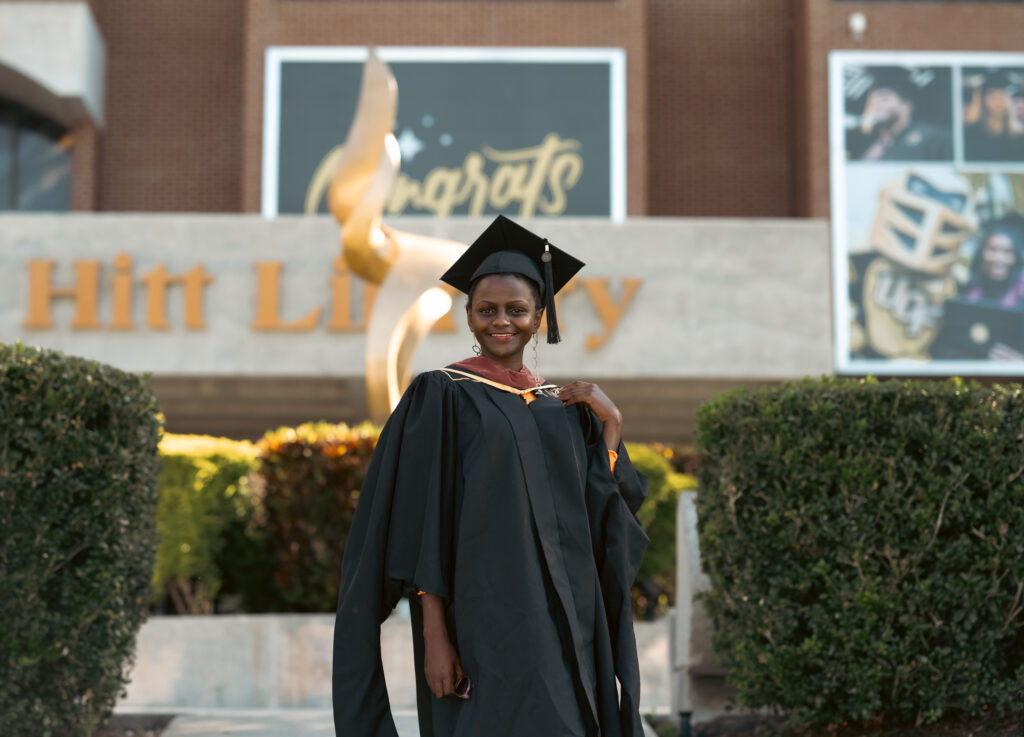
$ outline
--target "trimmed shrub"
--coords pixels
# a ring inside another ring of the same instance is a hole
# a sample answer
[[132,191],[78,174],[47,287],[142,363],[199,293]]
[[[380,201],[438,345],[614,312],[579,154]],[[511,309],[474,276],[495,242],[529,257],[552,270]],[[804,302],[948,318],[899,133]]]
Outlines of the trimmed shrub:
[[165,434],[159,448],[164,462],[159,481],[160,497],[157,509],[157,523],[160,540],[153,577],[154,601],[167,596],[177,613],[199,614],[212,612],[227,578],[228,590],[251,599],[255,593],[236,583],[255,567],[266,566],[268,562],[260,560],[261,538],[251,526],[254,513],[254,503],[249,492],[248,476],[257,467],[256,448],[251,443],[207,436]]
[[367,423],[353,428],[343,424],[309,423],[295,428],[282,428],[268,433],[259,442],[259,483],[254,485],[260,506],[258,525],[265,534],[273,568],[272,578],[284,609],[292,611],[327,612],[336,609],[340,576],[340,564],[351,526],[356,503],[380,430]]
[[19,345],[0,345],[0,660],[0,720],[4,734],[49,735],[87,735],[109,713],[123,687],[132,658],[137,631],[145,616],[156,545],[154,514],[157,497],[159,410],[145,379],[98,363]]
[[634,615],[648,619],[664,614],[675,601],[676,538],[675,520],[679,494],[683,491],[697,487],[697,481],[693,477],[674,471],[671,462],[675,455],[672,449],[661,445],[627,444],[630,458],[637,469],[648,476],[648,494],[636,516],[644,527],[650,542],[632,590]]
[[748,706],[781,708],[798,722],[935,721],[945,714],[976,715],[987,709],[1005,711],[1022,677],[1024,562],[1024,399],[1020,387],[990,389],[953,379],[945,383],[826,379],[729,392],[705,404],[698,412],[698,443],[703,455],[698,507],[702,559],[713,584],[704,601],[715,626],[713,643],[741,700]]

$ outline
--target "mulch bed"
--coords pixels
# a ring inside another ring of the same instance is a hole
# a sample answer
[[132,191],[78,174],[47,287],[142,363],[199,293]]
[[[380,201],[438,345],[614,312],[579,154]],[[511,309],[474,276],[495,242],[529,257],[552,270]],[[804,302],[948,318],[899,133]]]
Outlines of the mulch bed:
[[[797,729],[785,727],[782,719],[768,716],[728,716],[691,726],[691,737],[1024,737],[1020,714],[1004,717],[992,716],[969,720],[945,719],[934,724],[915,727],[890,728],[872,727],[867,728],[850,726],[837,728],[807,727]],[[678,721],[665,718],[650,721],[660,737],[680,737]]]
[[107,722],[92,733],[91,737],[158,737],[168,726],[175,715],[154,715],[150,714],[134,715],[114,714]]

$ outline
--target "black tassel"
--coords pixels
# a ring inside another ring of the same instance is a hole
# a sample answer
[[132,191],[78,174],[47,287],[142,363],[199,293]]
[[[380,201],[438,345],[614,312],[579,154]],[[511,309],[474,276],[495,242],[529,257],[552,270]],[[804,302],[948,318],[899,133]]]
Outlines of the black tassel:
[[544,267],[545,293],[547,329],[547,343],[556,344],[560,342],[560,337],[555,304],[555,292],[553,283],[552,264],[552,256],[549,249],[549,242],[545,239],[545,250],[542,256]]

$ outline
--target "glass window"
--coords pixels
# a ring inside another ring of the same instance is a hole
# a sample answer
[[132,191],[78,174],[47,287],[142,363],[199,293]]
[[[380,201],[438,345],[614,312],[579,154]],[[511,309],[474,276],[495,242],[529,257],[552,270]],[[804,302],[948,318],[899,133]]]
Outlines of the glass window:
[[61,212],[70,209],[70,196],[71,136],[61,126],[13,102],[0,98],[0,210]]
[[23,128],[18,131],[18,178],[17,185],[18,201],[16,209],[23,211],[65,211],[69,209],[70,197],[70,152],[65,139],[54,140],[45,134],[35,130]]

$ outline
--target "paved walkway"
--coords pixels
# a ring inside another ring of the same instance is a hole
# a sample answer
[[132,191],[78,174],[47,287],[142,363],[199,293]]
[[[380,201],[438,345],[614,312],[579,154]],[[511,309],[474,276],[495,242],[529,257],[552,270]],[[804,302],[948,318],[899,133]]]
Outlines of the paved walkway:
[[[335,737],[332,714],[330,709],[276,709],[254,710],[202,709],[186,710],[176,709],[177,714],[161,737],[219,737],[223,735],[231,735],[235,737]],[[420,737],[415,712],[399,712],[394,715],[399,737]]]
[[[233,710],[224,709],[174,709],[178,713],[161,737],[218,737],[222,735],[231,735],[235,737],[335,737],[331,710],[325,709],[308,710],[298,709]],[[419,733],[415,711],[398,711],[394,715],[399,737],[419,737]],[[654,733],[645,723],[645,731],[650,737],[654,737]],[[141,710],[131,709],[119,711],[140,714]]]

